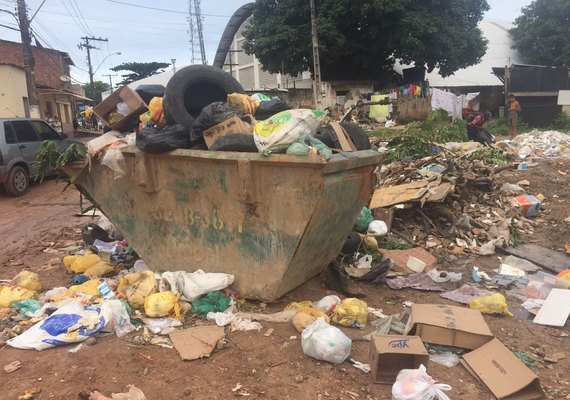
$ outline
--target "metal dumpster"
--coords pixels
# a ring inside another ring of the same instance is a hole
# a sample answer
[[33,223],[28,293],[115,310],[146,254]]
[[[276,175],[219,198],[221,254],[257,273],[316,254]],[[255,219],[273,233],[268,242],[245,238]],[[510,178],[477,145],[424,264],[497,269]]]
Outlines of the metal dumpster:
[[84,189],[128,240],[130,244],[153,270],[180,270],[193,271],[200,268],[209,272],[224,272],[234,274],[236,279],[233,287],[247,298],[273,301],[323,270],[338,254],[361,209],[368,201],[373,183],[373,171],[383,157],[373,151],[335,154],[328,163],[317,157],[305,157],[277,154],[266,157],[256,153],[244,153],[180,150],[158,155],[145,154],[134,148],[123,149],[128,171],[125,177],[114,180],[113,171],[99,164],[64,167],[64,172],[71,176],[73,183]]

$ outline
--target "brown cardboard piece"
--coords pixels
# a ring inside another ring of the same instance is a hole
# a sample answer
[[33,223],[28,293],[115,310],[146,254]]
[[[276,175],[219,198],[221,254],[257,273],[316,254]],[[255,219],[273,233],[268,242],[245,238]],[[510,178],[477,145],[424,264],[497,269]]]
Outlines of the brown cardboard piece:
[[357,150],[351,138],[346,131],[338,121],[334,121],[330,123],[330,125],[334,131],[330,132],[337,137],[332,137],[333,141],[336,139],[339,143],[342,151],[353,152]]
[[[202,132],[206,145],[210,150],[210,148],[218,138],[230,134],[236,134],[240,133],[245,134],[252,134],[253,130],[252,126],[248,123],[243,121],[237,116],[233,116],[218,124]],[[253,117],[252,120],[253,123]]]
[[371,368],[374,383],[389,384],[393,384],[400,370],[405,369],[417,369],[422,363],[427,369],[429,358],[428,353],[421,339],[416,336],[386,335],[381,335],[377,336],[372,336],[370,350],[369,361]]
[[182,330],[176,330],[169,335],[174,346],[183,360],[194,360],[199,358],[208,357],[213,351],[216,346],[217,342],[225,337],[225,330],[223,327],[213,326],[201,326]]
[[493,339],[493,336],[481,313],[478,311],[455,306],[428,304],[413,304],[411,308],[411,314],[404,335],[415,335],[420,336],[423,342],[458,347],[472,350],[478,348]]
[[402,272],[410,274],[417,272],[411,269],[407,266],[410,256],[414,257],[424,262],[426,265],[422,272],[428,272],[436,267],[437,260],[434,256],[424,249],[420,247],[410,249],[404,250],[395,250],[379,249],[382,254],[390,259],[394,262],[394,266],[393,270],[397,272]]
[[414,202],[440,202],[444,201],[448,194],[454,190],[454,184],[450,182],[442,182],[440,178],[435,180],[427,179],[389,187],[381,187],[375,190],[369,206],[370,209],[383,208],[399,204]]
[[481,381],[494,395],[498,400],[536,400],[545,398],[540,385],[539,378],[528,368],[507,348],[497,339],[495,338],[477,349],[469,353],[462,356],[461,363],[470,373]]
[[[115,91],[103,101],[93,108],[93,110],[97,117],[103,121],[105,125],[115,130],[122,130],[131,127],[125,126],[134,116],[138,116],[148,110],[147,105],[137,92],[131,89],[127,86],[123,86]],[[110,124],[107,118],[109,113],[116,110],[117,104],[122,102],[127,103],[131,112],[120,120],[112,124]]]

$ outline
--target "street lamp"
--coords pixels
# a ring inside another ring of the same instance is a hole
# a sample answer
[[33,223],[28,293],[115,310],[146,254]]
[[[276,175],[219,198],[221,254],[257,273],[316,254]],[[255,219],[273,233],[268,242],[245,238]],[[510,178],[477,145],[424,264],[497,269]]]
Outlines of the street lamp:
[[108,58],[114,55],[120,55],[123,53],[119,52],[115,52],[117,53],[112,53],[108,55],[104,58],[100,64],[95,70],[93,73],[94,76],[95,74],[98,70]]

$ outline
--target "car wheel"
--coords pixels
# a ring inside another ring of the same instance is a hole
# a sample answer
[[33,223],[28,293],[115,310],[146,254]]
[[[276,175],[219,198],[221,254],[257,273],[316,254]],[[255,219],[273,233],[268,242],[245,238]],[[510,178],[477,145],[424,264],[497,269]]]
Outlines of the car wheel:
[[[351,123],[341,123],[341,125],[345,130],[353,142],[357,151],[363,150],[367,150],[371,149],[371,145],[370,140],[366,132],[359,126],[355,124]],[[327,126],[318,130],[314,137],[318,139],[326,145],[331,148],[340,148],[335,145],[330,133],[333,129],[329,124]]]
[[218,68],[212,66],[202,65],[192,65],[180,69],[172,76],[167,85],[164,96],[163,105],[165,116],[167,121],[175,121],[179,124],[190,128],[194,120],[205,106],[217,101],[225,102],[229,93],[244,93],[244,89],[238,81],[229,74]]
[[8,195],[17,197],[24,195],[28,191],[29,187],[29,176],[27,172],[23,167],[19,166],[14,166],[11,170],[9,174],[7,182],[5,184],[5,189]]

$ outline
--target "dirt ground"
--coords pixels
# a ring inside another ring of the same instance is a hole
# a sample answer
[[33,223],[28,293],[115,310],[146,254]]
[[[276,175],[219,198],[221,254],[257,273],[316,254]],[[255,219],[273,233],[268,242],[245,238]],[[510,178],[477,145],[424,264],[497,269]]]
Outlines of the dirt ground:
[[[4,347],[0,351],[0,367],[19,359],[23,367],[9,375],[0,369],[0,399],[15,399],[27,389],[38,388],[41,392],[37,399],[77,399],[80,392],[98,389],[104,394],[126,391],[128,383],[141,388],[149,399],[222,399],[243,397],[257,399],[391,399],[390,386],[372,384],[370,376],[346,363],[338,365],[314,361],[302,353],[299,334],[291,324],[263,324],[263,331],[230,333],[228,346],[199,361],[187,362],[181,361],[176,351],[151,345],[141,346],[132,343],[133,334],[120,339],[112,335],[98,338],[94,345],[81,348],[77,353],[69,353],[70,346],[45,350],[41,352]],[[79,193],[71,188],[62,193],[63,186],[52,180],[33,186],[26,196],[16,199],[0,194],[0,279],[10,279],[24,267],[39,273],[44,289],[70,284],[70,278],[61,267],[46,267],[47,261],[60,255],[43,251],[50,248],[59,248],[81,243],[80,227],[91,220],[86,217],[77,217]],[[527,353],[536,360],[537,367],[532,369],[539,377],[549,399],[570,399],[570,379],[567,374],[570,367],[570,351],[563,360],[551,364],[544,361],[543,356],[568,349],[570,330],[568,324],[564,328],[556,329],[533,324],[513,302],[510,308],[516,311],[517,318],[485,316],[490,329],[510,349]],[[570,170],[570,161],[543,162],[530,170],[502,172],[505,181],[515,183],[525,178],[530,181],[529,193],[545,195],[544,206],[532,234],[524,234],[524,240],[560,250],[569,239],[569,227],[562,220],[570,215],[570,179],[557,172]],[[457,304],[440,298],[438,294],[413,290],[391,290],[385,285],[362,284],[359,289],[367,294],[365,300],[369,306],[382,309],[387,314],[402,311],[403,302]],[[468,400],[489,399],[493,396],[460,365],[449,368],[430,362],[429,372],[437,381],[451,385],[450,398]],[[446,286],[452,289],[470,281],[470,269],[474,264],[489,272],[499,266],[498,254],[490,257],[464,256],[450,262],[440,255],[441,268],[464,272],[464,281]],[[316,300],[331,292],[322,283],[324,277],[318,276],[286,295],[279,303],[269,305],[270,310],[279,311],[291,301]],[[369,343],[361,339],[371,329],[343,329],[353,340],[352,359],[368,363]],[[260,311],[260,304],[247,301],[244,309]],[[274,332],[269,338],[262,334],[269,328],[274,328]],[[239,383],[242,389],[233,391]]]

